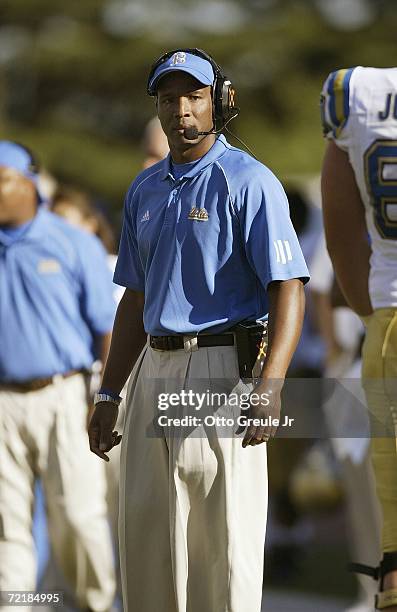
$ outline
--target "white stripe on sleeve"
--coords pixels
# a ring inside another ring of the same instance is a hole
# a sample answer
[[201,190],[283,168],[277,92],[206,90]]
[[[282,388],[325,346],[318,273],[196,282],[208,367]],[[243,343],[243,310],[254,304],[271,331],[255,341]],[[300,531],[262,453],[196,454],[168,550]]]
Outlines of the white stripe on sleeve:
[[286,264],[287,261],[286,258],[282,241],[281,240],[277,240],[278,245],[280,253],[281,258],[281,262],[282,264]]
[[284,243],[287,255],[287,259],[288,261],[292,261],[293,258],[292,255],[289,242],[290,241],[284,240]]
[[274,245],[276,252],[276,260],[278,264],[280,261],[280,254],[279,249],[277,243],[277,241],[274,241]]

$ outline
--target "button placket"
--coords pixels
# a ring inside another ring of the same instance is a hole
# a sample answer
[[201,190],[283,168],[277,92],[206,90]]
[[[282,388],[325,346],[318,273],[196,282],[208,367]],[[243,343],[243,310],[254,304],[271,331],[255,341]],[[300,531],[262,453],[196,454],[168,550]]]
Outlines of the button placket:
[[175,185],[170,193],[165,214],[164,225],[168,226],[174,224],[177,214],[177,208],[176,204],[178,199],[179,194],[179,190]]

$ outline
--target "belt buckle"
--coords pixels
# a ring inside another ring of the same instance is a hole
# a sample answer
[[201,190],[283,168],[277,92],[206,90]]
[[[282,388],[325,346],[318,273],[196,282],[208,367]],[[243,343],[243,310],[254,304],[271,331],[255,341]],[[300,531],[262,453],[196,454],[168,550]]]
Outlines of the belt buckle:
[[164,337],[164,344],[168,345],[165,347],[166,346],[160,347],[162,348],[156,346],[156,342],[155,338],[151,336],[150,339],[150,345],[153,350],[163,352],[170,350],[169,345],[169,341],[168,337]]
[[197,333],[196,335],[192,336],[186,336],[188,335],[183,336],[184,351],[188,353],[190,352],[194,352],[199,350]]

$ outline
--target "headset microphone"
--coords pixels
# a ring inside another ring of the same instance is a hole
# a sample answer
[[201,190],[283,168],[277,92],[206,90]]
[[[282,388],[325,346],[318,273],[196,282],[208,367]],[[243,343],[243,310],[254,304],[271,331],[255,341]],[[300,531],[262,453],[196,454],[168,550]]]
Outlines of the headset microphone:
[[215,130],[207,131],[200,131],[195,127],[190,127],[185,129],[184,130],[184,137],[188,140],[195,140],[200,136],[206,136],[210,134],[215,134],[222,130],[213,131]]
[[239,113],[239,109],[236,107],[232,116],[226,121],[223,124],[219,129],[215,130],[213,129],[209,131],[200,131],[195,127],[189,127],[184,130],[184,137],[188,140],[196,140],[200,136],[206,136],[212,134],[217,134],[221,132]]

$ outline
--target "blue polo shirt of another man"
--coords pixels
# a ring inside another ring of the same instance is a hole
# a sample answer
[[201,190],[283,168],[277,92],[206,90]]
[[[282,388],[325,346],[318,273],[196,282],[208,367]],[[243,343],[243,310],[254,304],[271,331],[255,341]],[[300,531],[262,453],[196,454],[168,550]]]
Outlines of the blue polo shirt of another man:
[[309,275],[289,214],[288,202],[281,184],[269,169],[246,153],[230,145],[221,135],[210,150],[178,179],[173,176],[170,156],[140,174],[131,185],[126,197],[121,242],[114,280],[117,284],[145,293],[144,320],[145,331],[153,335],[196,333],[209,328],[213,332],[220,332],[240,321],[262,319],[268,312],[266,290],[271,281],[300,278],[306,283]]
[[24,381],[91,367],[94,357],[95,336],[111,331],[115,313],[112,280],[104,249],[97,238],[84,231],[72,226],[58,216],[40,208],[32,222],[21,233],[0,231],[0,382],[15,381]]

